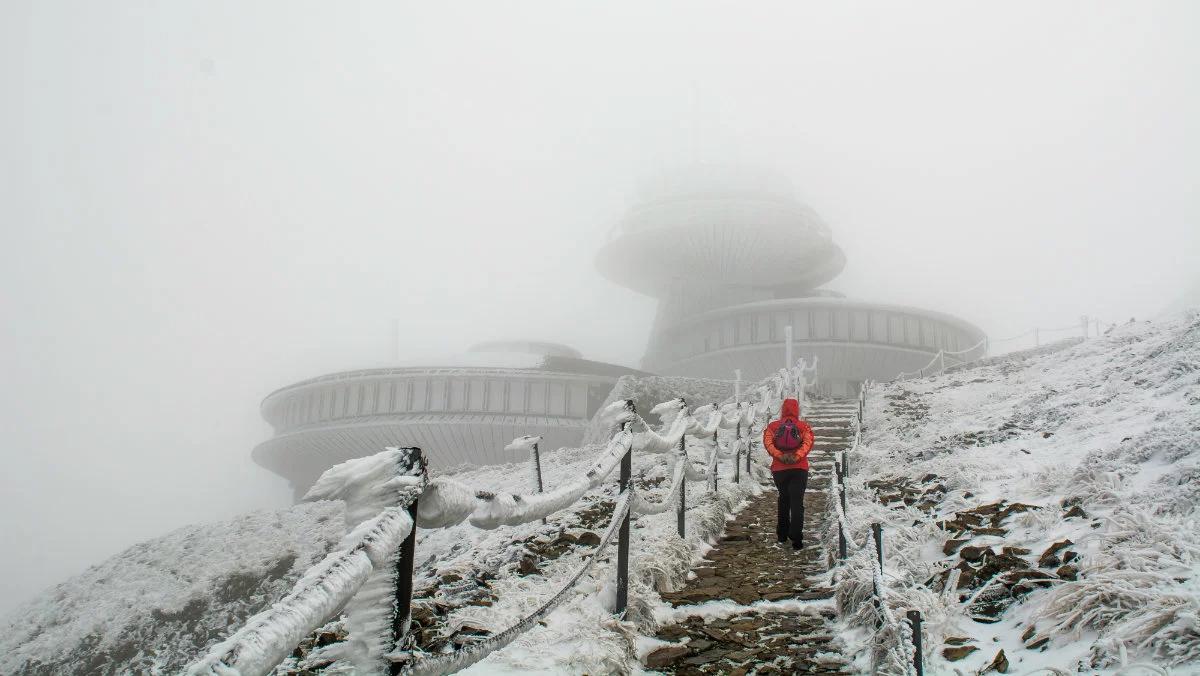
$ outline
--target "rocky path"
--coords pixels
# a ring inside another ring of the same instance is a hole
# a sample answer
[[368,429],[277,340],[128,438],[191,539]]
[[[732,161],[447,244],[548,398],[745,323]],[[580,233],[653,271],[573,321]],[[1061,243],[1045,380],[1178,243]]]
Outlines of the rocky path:
[[[814,427],[816,442],[810,457],[810,482],[805,498],[805,548],[795,553],[789,543],[777,545],[775,533],[777,494],[773,486],[743,510],[728,525],[722,539],[693,571],[695,576],[682,590],[661,594],[676,609],[676,623],[662,626],[655,637],[671,643],[653,650],[644,661],[648,669],[677,674],[770,674],[793,673],[834,674],[851,673],[828,628],[834,614],[824,554],[818,541],[827,516],[825,491],[833,471],[832,453],[847,447],[855,402],[838,402],[814,405],[805,416]],[[737,605],[731,608],[704,604],[725,599]]]

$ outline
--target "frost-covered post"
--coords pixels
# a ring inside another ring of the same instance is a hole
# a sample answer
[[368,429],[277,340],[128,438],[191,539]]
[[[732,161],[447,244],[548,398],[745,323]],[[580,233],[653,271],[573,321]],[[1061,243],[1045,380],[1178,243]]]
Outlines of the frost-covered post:
[[[535,467],[538,494],[544,492],[544,488],[540,458],[539,443],[535,441],[532,446],[532,450]],[[543,526],[548,523],[547,518],[543,517],[542,520]]]
[[[627,607],[628,599],[628,581],[631,509],[625,512],[619,531],[617,570],[616,611],[617,616],[623,615]],[[620,492],[624,494],[631,489],[633,443],[629,447],[622,459],[620,467]],[[628,431],[634,422],[631,418],[622,424],[622,432]],[[632,413],[636,411],[634,405],[630,399],[627,403],[627,410]]]
[[720,453],[717,430],[714,430],[712,439],[714,444],[713,455],[712,472],[710,492],[717,490],[717,478],[719,467]]
[[[408,535],[401,544],[399,557],[396,566],[395,611],[392,622],[394,649],[403,648],[410,627],[416,540],[418,500],[414,498],[409,505],[407,510],[412,520],[412,526]],[[426,472],[426,465],[421,448],[407,448],[407,471],[402,473],[424,476]],[[397,674],[401,665],[391,664],[391,673]]]
[[[679,499],[677,507],[677,531],[680,538],[685,538],[686,526],[685,518],[686,514],[687,478],[686,476],[687,472],[686,466],[681,479]],[[678,462],[684,463],[688,462],[686,447],[686,433],[680,437],[679,446],[679,455]],[[681,413],[682,416],[687,414],[686,408]]]
[[740,475],[742,446],[741,441],[741,411],[739,402],[738,407],[738,422],[736,428],[734,443],[735,453],[734,461],[735,473],[734,482],[740,485]]
[[[842,513],[845,514],[845,498],[844,475],[842,464],[835,462],[835,469],[838,485],[839,500],[842,507]],[[847,545],[841,519],[838,520],[838,556],[840,561],[845,561],[847,554]]]
[[750,476],[751,468],[751,454],[754,440],[753,425],[748,425],[746,451],[745,466],[748,476]]
[[879,586],[882,581],[883,562],[882,545],[882,527],[880,523],[876,522],[871,524],[871,528],[876,547],[877,561],[878,565],[879,575],[873,575],[873,603],[876,610],[877,618],[877,627],[882,625],[881,597],[882,591]]
[[922,641],[922,631],[921,626],[922,622],[921,613],[916,610],[911,610],[907,612],[907,617],[911,625],[914,654],[913,662],[916,676],[923,676]]

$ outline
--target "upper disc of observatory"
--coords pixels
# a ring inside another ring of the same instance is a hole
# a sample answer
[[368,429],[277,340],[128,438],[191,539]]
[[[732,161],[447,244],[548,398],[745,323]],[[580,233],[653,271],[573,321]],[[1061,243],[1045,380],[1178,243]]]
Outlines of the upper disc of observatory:
[[612,281],[646,294],[660,297],[671,287],[683,283],[721,283],[741,286],[812,289],[836,277],[845,266],[845,255],[833,241],[829,229],[812,209],[798,200],[787,180],[775,174],[747,168],[705,167],[666,175],[640,185],[634,203],[599,254],[597,264],[600,272]]

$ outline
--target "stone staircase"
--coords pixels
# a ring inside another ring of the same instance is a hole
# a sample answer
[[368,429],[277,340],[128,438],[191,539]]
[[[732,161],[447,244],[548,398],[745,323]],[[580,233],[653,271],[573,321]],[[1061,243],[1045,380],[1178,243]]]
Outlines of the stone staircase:
[[[789,543],[778,545],[775,534],[777,493],[772,485],[729,523],[719,542],[693,571],[694,577],[681,590],[662,594],[662,598],[676,608],[676,623],[662,626],[655,637],[669,643],[650,652],[644,661],[648,669],[677,674],[852,674],[829,628],[835,616],[824,554],[818,540],[828,518],[825,492],[833,475],[833,453],[849,446],[853,438],[851,422],[857,411],[856,400],[817,403],[801,414],[813,426],[816,439],[810,457],[810,477],[805,498],[805,547],[794,553]],[[733,609],[701,605],[726,599],[737,605]],[[761,454],[761,444],[755,443],[755,452]]]

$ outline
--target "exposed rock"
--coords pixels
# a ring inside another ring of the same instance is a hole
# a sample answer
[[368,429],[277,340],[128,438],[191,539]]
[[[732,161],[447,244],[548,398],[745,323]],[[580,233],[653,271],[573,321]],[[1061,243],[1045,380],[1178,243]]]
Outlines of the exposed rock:
[[979,649],[971,645],[961,645],[963,646],[948,647],[944,648],[942,652],[944,658],[950,661],[958,661],[966,657]]
[[1041,637],[1027,644],[1026,647],[1029,650],[1034,650],[1043,649],[1047,645],[1049,641],[1049,637]]
[[957,637],[952,636],[948,637],[945,637],[943,641],[946,645],[957,646],[961,646],[971,642],[973,639],[966,637]]
[[665,667],[674,663],[684,656],[688,655],[690,651],[688,647],[683,645],[667,645],[659,648],[653,651],[646,656],[645,665],[650,668],[655,669]]
[[992,548],[984,546],[964,546],[959,553],[961,558],[967,561],[976,562],[982,560],[984,556],[993,554]]
[[684,660],[684,664],[697,665],[709,664],[724,657],[729,651],[721,649],[711,649]]
[[1075,566],[1069,565],[1063,565],[1057,569],[1056,573],[1059,578],[1070,581],[1076,581],[1078,574],[1078,570]]
[[577,538],[577,542],[582,545],[591,546],[597,546],[600,544],[601,540],[600,536],[596,533],[589,531],[587,531],[580,534]]
[[970,540],[966,539],[952,539],[947,540],[944,544],[943,549],[943,553],[947,555],[952,555],[964,544]]
[[1082,518],[1087,518],[1088,515],[1080,506],[1076,505],[1070,508],[1065,514],[1064,512],[1063,518],[1073,518],[1077,517]]
[[1008,672],[1009,663],[1002,648],[989,665],[980,672],[981,675],[993,672],[1004,674]]
[[977,528],[971,529],[978,535],[987,535],[1001,537],[1007,535],[1007,530],[1002,528],[992,527],[985,528]]
[[1067,539],[1052,544],[1040,557],[1038,563],[1039,567],[1052,567],[1061,565],[1063,562],[1059,556],[1059,552],[1074,544],[1071,540]]
[[532,556],[526,555],[519,561],[518,568],[518,574],[523,576],[540,573],[540,570],[537,566],[535,561]]
[[998,526],[1011,515],[1041,509],[1039,506],[1022,503],[1014,503],[1007,506],[993,517],[992,522],[994,526]]
[[1009,556],[1018,557],[1030,554],[1032,552],[1028,548],[1013,546],[1004,546],[1002,549],[1002,553]]

